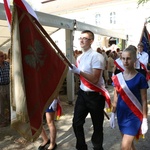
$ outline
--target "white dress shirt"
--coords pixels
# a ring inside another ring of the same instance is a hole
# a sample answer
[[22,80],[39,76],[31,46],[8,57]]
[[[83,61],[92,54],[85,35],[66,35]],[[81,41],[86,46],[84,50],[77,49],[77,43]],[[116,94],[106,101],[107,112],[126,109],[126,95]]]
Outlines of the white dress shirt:
[[[147,68],[148,60],[149,60],[149,56],[146,52],[142,51],[143,52],[138,52],[137,56],[137,60],[135,64],[135,68],[138,69],[140,69],[140,62],[145,65],[146,69]],[[143,68],[142,67],[142,69],[143,69]]]
[[[92,69],[99,69],[104,70],[104,58],[102,54],[98,53],[95,51],[91,49],[89,49],[89,50],[83,53],[77,58],[77,63],[79,60],[79,63],[78,68],[82,71],[90,74],[92,73]],[[102,76],[102,72],[98,83],[97,86],[100,86],[98,87],[104,86],[104,81]],[[83,91],[93,91],[87,87],[81,82],[80,87]]]

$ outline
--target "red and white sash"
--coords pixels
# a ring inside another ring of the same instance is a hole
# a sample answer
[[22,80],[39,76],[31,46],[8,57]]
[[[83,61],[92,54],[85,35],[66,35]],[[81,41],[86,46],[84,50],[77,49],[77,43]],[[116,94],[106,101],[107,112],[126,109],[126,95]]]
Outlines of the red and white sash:
[[147,69],[144,64],[139,61],[141,66],[142,66],[142,67],[146,72],[146,77],[147,81],[150,80],[150,76],[147,70]]
[[8,24],[9,28],[10,28],[12,17],[12,15],[10,9],[10,0],[2,0],[4,1],[4,5],[6,17]]
[[124,69],[119,65],[117,60],[115,60],[114,63],[117,67],[118,69],[119,67],[119,71],[120,69],[123,73]]
[[92,90],[96,92],[100,92],[105,98],[106,103],[107,107],[106,105],[107,108],[111,108],[111,103],[110,96],[107,90],[103,87],[99,87],[93,84],[88,81],[82,76],[80,76],[80,79],[85,86]]
[[122,73],[118,73],[118,74],[112,77],[112,79],[115,85],[115,87],[117,91],[121,96],[123,100],[134,114],[142,121],[143,118],[142,107],[138,100],[135,96],[130,90],[127,85],[123,77]]
[[[80,74],[80,79],[83,84],[90,89],[96,92],[99,92],[105,97],[106,105],[107,108],[111,108],[111,103],[110,96],[107,90],[103,87],[99,87],[96,85],[95,85],[87,80],[82,76]],[[79,61],[75,64],[78,66],[79,62]]]

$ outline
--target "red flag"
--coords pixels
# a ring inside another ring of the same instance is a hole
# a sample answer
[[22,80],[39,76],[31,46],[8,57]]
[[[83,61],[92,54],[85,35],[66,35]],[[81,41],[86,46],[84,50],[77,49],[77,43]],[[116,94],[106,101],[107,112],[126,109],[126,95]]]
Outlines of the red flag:
[[56,120],[59,120],[60,116],[61,118],[62,112],[62,107],[60,101],[61,103],[59,96],[56,98],[58,99],[56,113]]
[[59,91],[67,72],[68,68],[65,62],[61,58],[58,53],[54,50],[50,43],[45,37],[43,33],[40,29],[42,27],[36,24],[30,14],[23,9],[21,9],[18,5],[14,4],[13,20],[12,25],[12,40],[11,46],[12,44],[11,79],[11,94],[12,106],[11,104],[12,113],[11,117],[12,125],[23,137],[30,141],[34,141],[40,135],[42,126],[42,120],[44,111],[58,94]]
[[[150,57],[150,35],[148,31],[146,26],[146,22],[145,21],[143,28],[140,40],[140,42],[142,42],[144,46],[143,51],[147,52],[149,56],[149,59]],[[150,63],[150,58],[148,64],[147,66],[146,66],[140,62],[140,63],[146,72],[146,78],[148,82],[150,79],[150,70],[149,72],[150,68],[149,65]]]

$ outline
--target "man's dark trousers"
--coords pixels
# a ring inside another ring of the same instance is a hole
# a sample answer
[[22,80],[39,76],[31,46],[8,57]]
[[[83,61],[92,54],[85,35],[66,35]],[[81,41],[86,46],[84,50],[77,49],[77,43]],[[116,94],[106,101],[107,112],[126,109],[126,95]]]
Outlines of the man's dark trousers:
[[77,150],[87,150],[87,146],[85,140],[83,125],[84,125],[86,116],[90,113],[93,125],[93,129],[94,131],[91,140],[93,144],[94,148],[94,150],[103,150],[103,146],[102,148],[103,142],[103,127],[104,115],[105,97],[101,95],[97,92],[85,92],[80,89],[78,93],[77,101],[76,102],[74,112],[73,123],[73,127],[75,135],[77,140],[76,145]]

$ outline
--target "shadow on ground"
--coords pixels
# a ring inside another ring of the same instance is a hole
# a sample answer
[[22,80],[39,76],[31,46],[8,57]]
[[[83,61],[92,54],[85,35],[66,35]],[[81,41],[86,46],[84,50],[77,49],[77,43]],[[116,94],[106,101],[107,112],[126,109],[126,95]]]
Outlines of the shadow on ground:
[[[64,115],[59,119],[61,120],[56,121],[57,131],[57,142],[58,146],[57,150],[75,150],[75,142],[76,142],[74,134],[72,127],[72,120],[74,105],[72,105],[68,104],[68,101],[66,95],[62,95],[60,96],[62,103]],[[42,141],[41,137],[40,137],[34,142],[15,143],[14,141],[20,137],[18,133],[9,126],[7,127],[0,128],[0,150],[37,150]],[[109,125],[109,121],[105,116],[104,127],[104,150],[120,150],[121,136],[119,130],[117,125],[115,129],[111,129]],[[86,122],[84,127],[85,131],[85,135],[89,150],[92,150],[91,137],[93,129],[92,124],[90,117],[90,115],[88,115],[86,119]],[[149,150],[150,148],[149,140],[150,138],[150,129],[146,135],[145,134],[145,139],[140,139],[137,143],[135,140],[135,145],[137,149],[138,150]],[[108,90],[111,96],[111,99],[113,96],[113,87],[109,86]],[[149,130],[150,128],[150,110],[149,113],[148,118]],[[45,128],[47,133],[49,133],[49,131],[47,127],[47,125],[44,125]],[[148,101],[150,101],[150,91],[148,91]],[[110,113],[107,114],[110,116]]]

